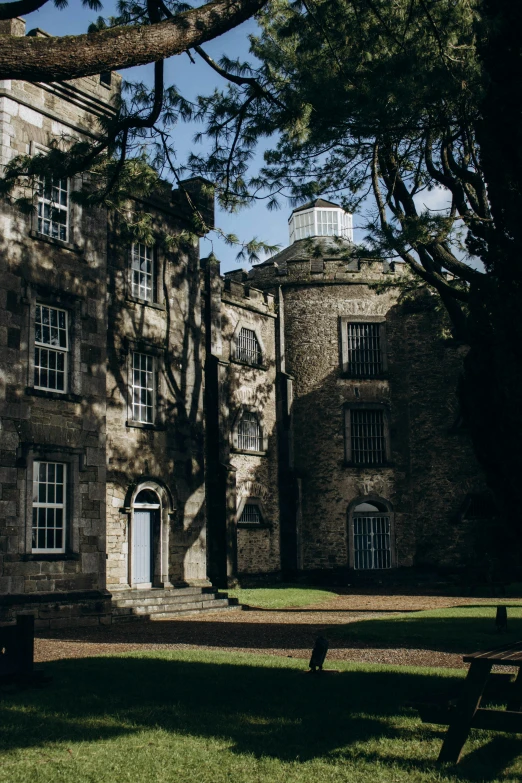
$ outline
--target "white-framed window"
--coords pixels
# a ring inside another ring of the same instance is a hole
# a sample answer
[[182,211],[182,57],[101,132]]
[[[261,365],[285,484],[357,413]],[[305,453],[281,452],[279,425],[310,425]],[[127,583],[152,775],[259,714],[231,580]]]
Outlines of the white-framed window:
[[132,296],[148,302],[154,301],[154,277],[155,273],[154,264],[154,248],[141,243],[133,243],[131,251],[132,286]]
[[321,207],[302,209],[293,213],[289,220],[290,243],[310,237],[319,236],[340,236],[353,242],[353,234],[352,215],[339,207],[321,208]]
[[50,174],[39,176],[37,195],[37,230],[40,234],[67,242],[69,241],[69,182],[67,178],[56,178]]
[[59,553],[65,552],[66,538],[66,487],[67,465],[63,463],[34,460],[33,465],[32,524],[32,552]]
[[69,347],[68,320],[68,314],[65,310],[37,303],[35,313],[34,368],[34,388],[65,393],[67,389],[68,357]]
[[237,448],[241,450],[259,452],[263,450],[263,435],[261,426],[257,414],[249,411],[244,411],[239,420],[237,426]]
[[260,365],[262,362],[262,353],[259,341],[254,330],[244,327],[242,327],[237,335],[235,342],[235,360],[242,361],[254,365]]
[[314,214],[312,210],[300,214],[296,214],[293,220],[294,227],[294,236],[295,240],[303,239],[314,235],[315,231],[314,220]]
[[317,231],[317,236],[336,236],[340,235],[339,224],[339,213],[337,210],[325,209],[316,209]]
[[152,355],[139,352],[132,352],[131,386],[132,412],[132,420],[136,422],[147,423],[151,424],[154,422],[155,408],[155,373],[154,358]]

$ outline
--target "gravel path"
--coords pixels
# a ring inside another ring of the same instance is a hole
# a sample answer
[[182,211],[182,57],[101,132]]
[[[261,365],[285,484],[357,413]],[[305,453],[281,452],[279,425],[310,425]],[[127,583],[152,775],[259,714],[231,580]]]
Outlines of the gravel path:
[[[491,603],[496,599],[484,599],[457,597],[405,595],[381,595],[360,593],[338,596],[323,603],[307,607],[273,610],[251,609],[247,611],[228,611],[190,616],[172,620],[38,632],[35,642],[35,661],[43,661],[136,651],[169,649],[174,650],[204,649],[211,650],[225,650],[308,659],[317,634],[329,626],[385,616],[392,616],[398,612],[415,611],[471,604]],[[460,654],[420,649],[388,649],[365,647],[358,643],[354,646],[348,639],[331,640],[328,660],[339,660],[404,665],[460,668],[465,667]]]

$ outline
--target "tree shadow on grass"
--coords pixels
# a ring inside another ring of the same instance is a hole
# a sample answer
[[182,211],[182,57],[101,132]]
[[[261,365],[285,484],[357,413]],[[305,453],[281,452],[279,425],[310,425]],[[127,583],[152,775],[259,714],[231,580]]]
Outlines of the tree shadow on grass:
[[401,616],[359,620],[327,627],[327,621],[293,622],[289,613],[289,622],[283,623],[242,621],[237,618],[234,622],[192,619],[132,624],[132,633],[128,627],[120,625],[62,629],[55,631],[38,631],[38,637],[112,644],[186,644],[223,648],[303,650],[303,657],[309,655],[319,631],[328,638],[331,650],[354,649],[372,647],[386,649],[419,649],[458,653],[462,655],[514,643],[522,638],[522,617],[508,617],[508,633],[498,634],[495,625],[495,607],[491,606],[491,617],[466,617],[461,614],[453,617],[427,617],[420,611]]
[[[422,759],[422,739],[442,738],[443,730],[425,726],[405,704],[453,697],[462,680],[454,674],[439,676],[408,671],[352,670],[335,675],[312,677],[285,660],[273,667],[223,662],[188,661],[152,654],[142,657],[134,656],[61,660],[44,666],[54,679],[47,687],[3,695],[0,705],[1,747],[5,750],[42,747],[50,743],[64,743],[105,741],[156,728],[182,735],[225,740],[233,753],[303,762],[317,758],[360,758],[372,761],[372,750],[365,751],[365,743],[384,740],[405,740],[420,748],[412,758],[401,758],[394,747],[373,759],[381,764],[429,771],[434,759]],[[498,756],[488,761],[488,753],[476,752],[476,760],[471,753],[454,775],[459,780],[476,782],[487,779],[488,769],[499,766]],[[396,715],[415,717],[411,729],[397,724]]]
[[492,605],[490,609],[490,616],[481,617],[465,616],[464,610],[472,610],[478,607],[459,607],[455,616],[437,617],[429,617],[420,612],[392,618],[370,619],[332,627],[328,630],[332,647],[348,647],[411,648],[468,654],[486,649],[493,649],[522,640],[522,617],[510,617],[508,612],[508,632],[500,634],[496,629],[495,620],[496,607]]

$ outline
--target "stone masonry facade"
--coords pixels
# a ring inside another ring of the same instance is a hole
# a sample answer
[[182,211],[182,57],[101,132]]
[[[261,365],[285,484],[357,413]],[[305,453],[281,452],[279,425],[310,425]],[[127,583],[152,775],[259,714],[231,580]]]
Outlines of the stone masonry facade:
[[[0,622],[12,622],[18,612],[34,613],[40,628],[112,622],[112,599],[136,588],[224,587],[243,580],[312,571],[382,574],[382,569],[460,567],[471,557],[476,522],[465,508],[486,489],[466,435],[459,429],[455,390],[465,347],[451,342],[433,296],[423,288],[404,296],[409,276],[403,265],[359,259],[350,241],[336,242],[326,236],[298,239],[268,262],[221,276],[216,258],[199,259],[198,239],[180,239],[188,218],[187,194],[212,216],[208,182],[187,179],[177,191],[164,182],[146,202],[128,202],[128,219],[143,211],[151,216],[153,241],[130,239],[121,216],[99,207],[81,207],[69,195],[82,187],[82,176],[69,180],[42,179],[34,189],[34,211],[27,215],[8,202],[0,204]],[[114,74],[55,84],[0,82],[0,166],[16,156],[44,152],[52,144],[100,137],[100,120],[116,114],[121,78]],[[353,372],[353,335],[372,334],[380,365],[370,378]],[[0,34],[25,35],[23,20],[0,23]],[[341,208],[321,200],[308,213],[336,212]]]
[[[486,489],[467,436],[454,425],[459,418],[456,392],[461,362],[467,348],[448,339],[448,325],[434,298],[425,288],[403,295],[410,276],[403,264],[359,259],[348,242],[342,252],[327,239],[297,240],[288,249],[248,273],[248,284],[279,294],[283,366],[292,384],[292,447],[288,457],[288,474],[295,483],[295,533],[289,558],[300,571],[354,568],[354,510],[362,503],[376,504],[391,520],[390,563],[392,567],[448,568],[461,566],[474,556],[471,544],[475,523],[461,512],[470,497],[482,497]],[[349,324],[384,326],[381,348],[386,363],[376,377],[355,377],[346,370],[346,331]],[[387,455],[376,467],[359,464],[349,456],[351,411],[383,411]],[[238,279],[246,275],[234,271],[225,276]]]

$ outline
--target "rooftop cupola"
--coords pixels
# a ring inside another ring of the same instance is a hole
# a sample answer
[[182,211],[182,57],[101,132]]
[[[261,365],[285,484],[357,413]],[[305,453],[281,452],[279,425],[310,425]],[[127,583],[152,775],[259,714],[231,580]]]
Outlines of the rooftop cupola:
[[337,204],[319,198],[313,201],[294,209],[289,219],[289,225],[290,243],[310,237],[338,236],[353,243],[353,232],[352,215],[344,210]]

